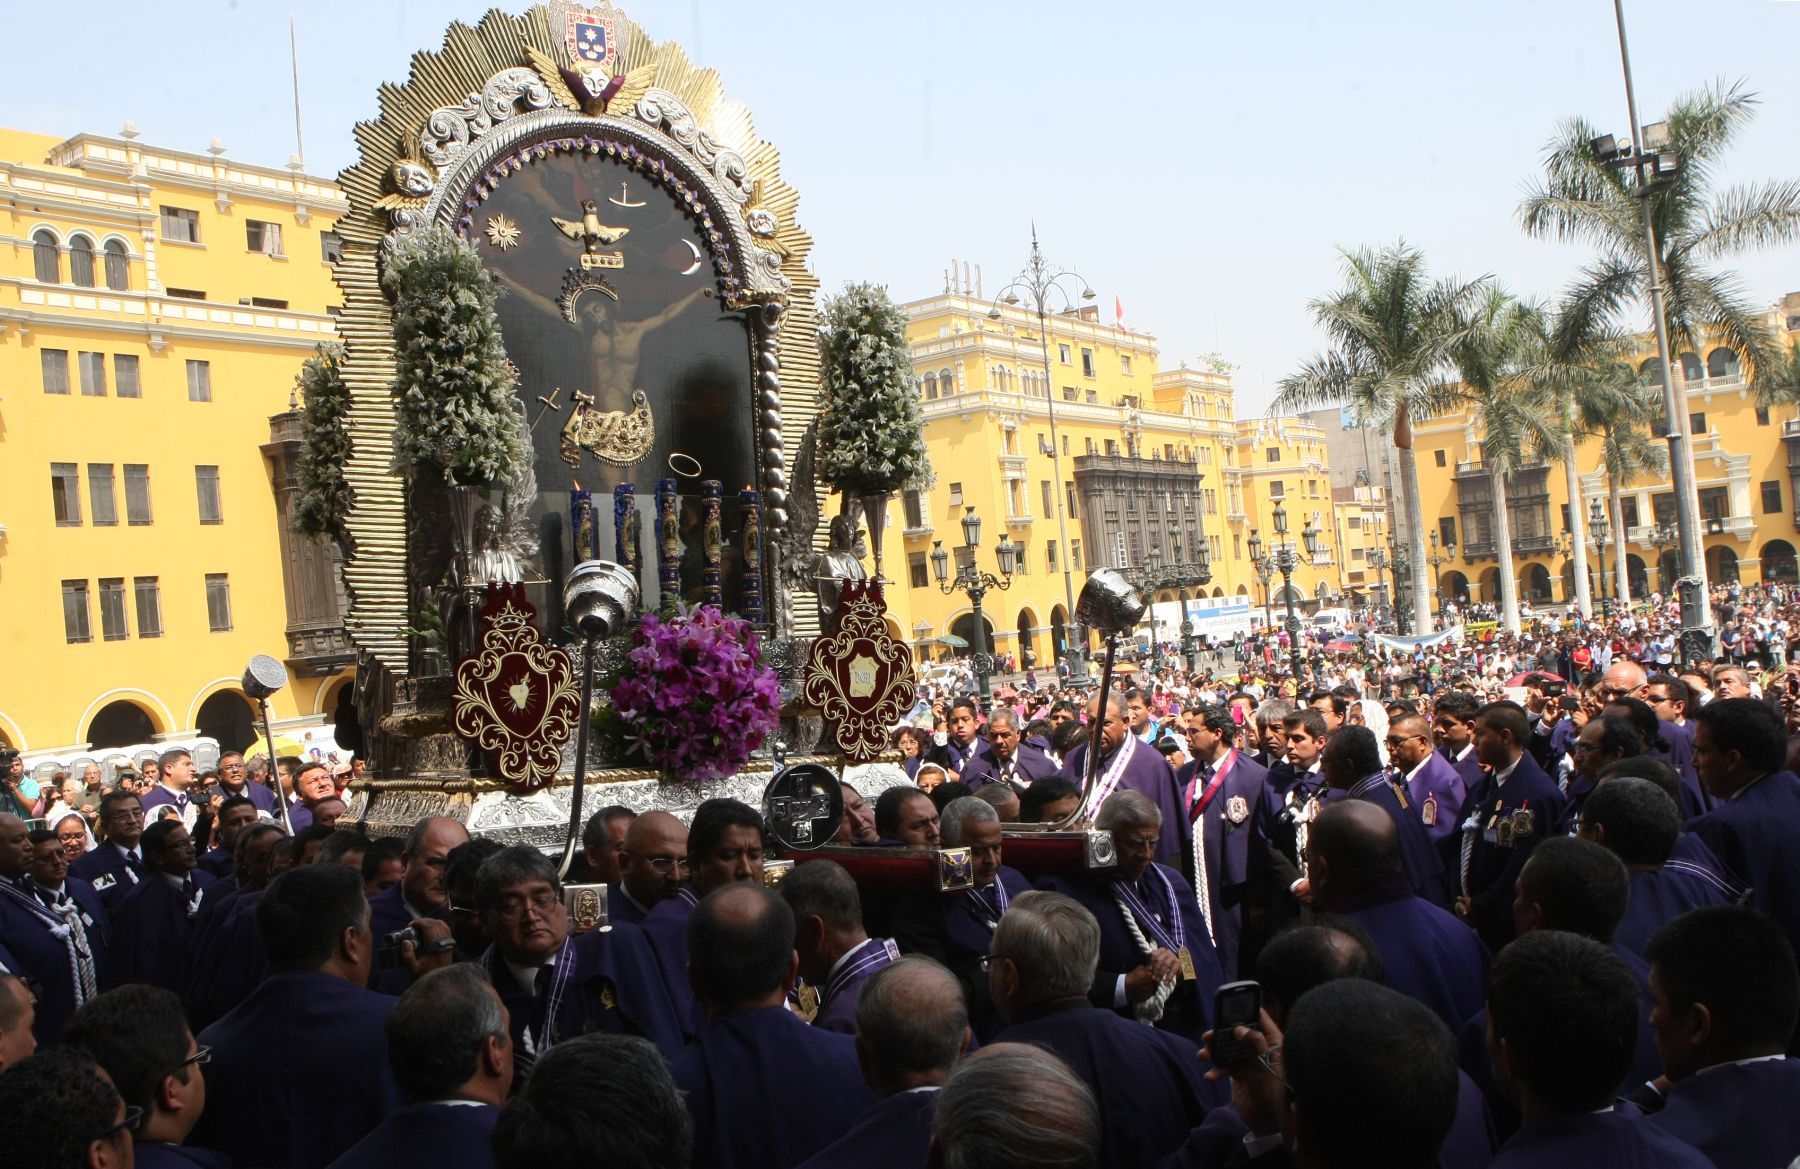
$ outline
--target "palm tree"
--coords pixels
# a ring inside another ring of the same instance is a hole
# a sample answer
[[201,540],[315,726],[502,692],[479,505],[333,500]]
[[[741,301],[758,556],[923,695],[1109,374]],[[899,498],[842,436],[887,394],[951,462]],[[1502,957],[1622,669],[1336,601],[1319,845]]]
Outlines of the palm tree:
[[1500,589],[1501,620],[1505,629],[1516,634],[1520,628],[1516,573],[1513,557],[1507,479],[1543,451],[1558,447],[1554,408],[1540,376],[1547,362],[1550,336],[1542,309],[1519,301],[1498,286],[1489,285],[1451,357],[1459,382],[1444,390],[1471,413],[1481,433],[1481,463],[1488,476]]
[[1662,401],[1659,389],[1622,362],[1594,366],[1577,406],[1587,433],[1599,436],[1601,447],[1601,466],[1606,470],[1612,540],[1615,549],[1616,597],[1628,605],[1631,599],[1622,498],[1622,490],[1640,477],[1662,477],[1668,470],[1667,448],[1651,433],[1652,420],[1661,414]]
[[[1423,255],[1403,242],[1377,251],[1366,248],[1342,252],[1345,287],[1330,296],[1312,301],[1309,307],[1333,348],[1306,360],[1297,372],[1280,380],[1272,409],[1278,413],[1349,404],[1362,424],[1391,432],[1397,449],[1408,560],[1417,575],[1427,563],[1416,466],[1411,443],[1410,420],[1414,413],[1428,414],[1443,403],[1443,381],[1451,368],[1449,353],[1466,332],[1466,314],[1482,295],[1487,277],[1469,282],[1428,280]],[[1430,590],[1416,582],[1411,594],[1414,630],[1430,629]]]
[[[1706,337],[1716,337],[1737,351],[1751,386],[1780,362],[1780,351],[1759,307],[1743,293],[1731,273],[1710,267],[1713,262],[1745,251],[1800,242],[1800,182],[1779,182],[1719,187],[1716,173],[1733,141],[1752,116],[1759,99],[1739,83],[1720,83],[1677,98],[1666,117],[1670,146],[1681,162],[1673,181],[1658,180],[1648,194],[1663,287],[1665,322],[1676,353],[1698,349]],[[1571,289],[1564,311],[1614,324],[1626,307],[1648,304],[1652,272],[1644,235],[1638,174],[1631,168],[1610,168],[1596,158],[1590,144],[1600,132],[1581,118],[1567,120],[1546,150],[1544,185],[1528,193],[1518,212],[1527,235],[1592,242],[1600,252]],[[1685,399],[1680,363],[1668,372],[1679,402]],[[1666,424],[1686,427],[1685,409]]]

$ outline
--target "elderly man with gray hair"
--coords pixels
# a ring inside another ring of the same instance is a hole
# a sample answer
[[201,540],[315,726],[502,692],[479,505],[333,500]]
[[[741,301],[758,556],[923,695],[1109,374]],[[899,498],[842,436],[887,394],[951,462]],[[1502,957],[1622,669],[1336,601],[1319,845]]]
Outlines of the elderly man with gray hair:
[[1114,869],[1094,874],[1058,875],[1045,878],[1044,885],[1081,903],[1099,923],[1098,968],[1087,994],[1094,1005],[1183,1036],[1197,1049],[1208,1027],[1212,995],[1224,980],[1215,945],[1190,884],[1179,872],[1153,860],[1163,822],[1158,808],[1137,792],[1116,792],[1103,803],[1095,827],[1112,835],[1117,859]]
[[1281,699],[1273,698],[1262,701],[1252,712],[1250,724],[1244,727],[1245,749],[1255,761],[1266,769],[1285,757],[1285,719],[1295,710],[1291,704]]
[[1024,1044],[1005,1043],[985,1048],[961,1062],[946,1081],[940,1099],[927,1161],[928,1169],[1093,1169],[1100,1164],[1100,1118],[1092,1090],[1059,1059],[1044,1049]]
[[1102,1120],[1100,1165],[1127,1167],[1151,1165],[1181,1146],[1221,1092],[1202,1080],[1195,1044],[1183,1037],[1138,1024],[1089,1003],[1087,993],[1099,961],[1101,930],[1093,915],[1075,900],[1055,892],[1033,891],[1017,899],[995,935],[989,961],[990,993],[1009,1024],[998,1042],[1034,1044],[1053,1052],[1095,1091]]
[[898,905],[893,922],[896,941],[904,952],[929,956],[947,968],[960,982],[976,1036],[985,1044],[1003,1025],[987,993],[987,978],[981,967],[992,937],[1011,901],[1031,888],[1024,875],[1002,864],[1002,825],[997,811],[980,797],[963,797],[947,804],[940,816],[940,830],[944,848],[969,847],[973,871],[973,887],[965,892],[911,895]]
[[972,1038],[957,981],[939,964],[924,957],[906,957],[870,977],[856,1006],[856,1047],[862,1075],[878,1099],[845,1135],[803,1163],[799,1169],[915,1169],[926,1161],[940,1086]]

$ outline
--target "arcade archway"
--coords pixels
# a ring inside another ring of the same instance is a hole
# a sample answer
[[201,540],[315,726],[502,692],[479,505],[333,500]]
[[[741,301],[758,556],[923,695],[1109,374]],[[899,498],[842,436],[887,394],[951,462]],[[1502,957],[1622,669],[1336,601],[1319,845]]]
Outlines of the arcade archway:
[[[1674,591],[1676,581],[1680,575],[1678,554],[1673,549],[1662,552],[1658,560],[1658,589],[1667,596]],[[1717,581],[1718,577],[1709,566],[1709,579]],[[1713,560],[1712,549],[1707,552],[1707,560],[1710,567]],[[1732,559],[1735,566],[1735,554]]]
[[1541,564],[1533,563],[1527,565],[1521,576],[1521,593],[1526,600],[1535,605],[1549,604],[1553,598],[1551,575],[1547,567]]
[[1643,559],[1635,553],[1627,555],[1627,579],[1633,598],[1641,598],[1649,594],[1647,566]]
[[1063,606],[1057,605],[1052,608],[1050,623],[1052,651],[1059,660],[1069,651],[1066,623],[1067,613]]
[[[1708,581],[1712,584],[1722,584],[1737,583],[1740,579],[1738,556],[1733,549],[1721,545],[1706,549],[1706,568]],[[1677,575],[1673,561],[1674,553],[1669,553],[1670,573],[1666,578],[1665,592],[1672,588]],[[1767,561],[1764,570],[1767,580]]]
[[1761,575],[1764,583],[1800,583],[1800,573],[1796,567],[1796,555],[1794,546],[1786,540],[1773,540],[1763,545],[1760,551]]
[[1482,571],[1480,577],[1481,600],[1488,603],[1497,604],[1501,596],[1500,575],[1498,567],[1491,567]]
[[1467,605],[1470,600],[1470,591],[1468,578],[1462,572],[1453,570],[1443,574],[1439,581],[1440,592],[1444,598],[1460,605]]
[[239,690],[225,689],[213,693],[201,704],[196,719],[196,725],[202,735],[216,739],[223,750],[242,751],[256,738],[253,709],[248,699]]
[[[978,645],[973,612],[961,614],[953,620],[950,626],[951,634],[966,641],[969,647],[966,651],[959,649],[957,653],[974,653]],[[987,650],[990,654],[995,652],[994,632],[992,623],[984,612],[981,622]]]
[[118,700],[108,703],[95,713],[86,732],[92,750],[126,746],[148,742],[158,733],[155,722],[149,712],[138,703],[126,700]]
[[1017,650],[1021,667],[1035,666],[1039,663],[1035,638],[1035,629],[1037,622],[1034,613],[1028,608],[1022,608],[1017,615],[1016,629],[1017,637]]

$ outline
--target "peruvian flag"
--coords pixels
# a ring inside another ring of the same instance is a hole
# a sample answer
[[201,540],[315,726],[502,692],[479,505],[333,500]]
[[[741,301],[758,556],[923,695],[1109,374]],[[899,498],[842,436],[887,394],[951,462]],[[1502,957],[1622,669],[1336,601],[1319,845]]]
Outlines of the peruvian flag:
[[1118,294],[1115,294],[1115,316],[1117,328],[1121,331],[1127,331],[1124,322],[1124,314],[1122,304],[1122,300]]

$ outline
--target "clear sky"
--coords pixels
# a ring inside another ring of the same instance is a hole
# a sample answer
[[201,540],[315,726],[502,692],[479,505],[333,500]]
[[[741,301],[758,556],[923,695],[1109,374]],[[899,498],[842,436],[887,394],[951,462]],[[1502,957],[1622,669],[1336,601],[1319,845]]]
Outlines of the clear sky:
[[[1552,295],[1569,281],[1582,251],[1523,237],[1514,210],[1559,119],[1577,114],[1625,136],[1626,116],[1611,0],[1193,0],[1189,2],[972,0],[874,4],[835,0],[647,0],[622,6],[655,39],[678,39],[752,110],[801,193],[801,221],[817,240],[812,263],[828,289],[853,279],[883,282],[899,300],[938,292],[951,258],[981,265],[989,296],[1025,263],[1033,220],[1049,256],[1092,282],[1107,320],[1119,296],[1129,325],[1158,335],[1166,366],[1216,349],[1237,364],[1243,412],[1261,408],[1277,379],[1320,344],[1305,305],[1338,284],[1336,248],[1406,239],[1424,250],[1436,274],[1494,274],[1523,294]],[[13,5],[6,24],[13,50],[0,77],[0,123],[53,134],[114,133],[129,117],[149,142],[196,151],[220,137],[233,158],[281,166],[294,148],[286,6],[257,0],[185,0],[156,12],[115,0],[95,0],[75,15],[49,3]],[[1626,0],[1640,103],[1649,121],[1677,94],[1719,78],[1745,79],[1765,103],[1726,169],[1726,180],[1800,177],[1800,2],[1791,0]],[[314,173],[334,174],[353,159],[352,123],[374,116],[378,83],[404,80],[411,53],[438,46],[447,23],[481,17],[481,0],[315,0],[297,7],[306,162]],[[1800,288],[1800,248],[1735,261],[1747,291],[1760,302]]]

